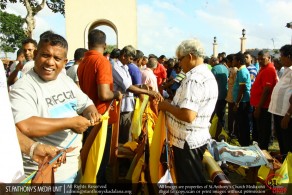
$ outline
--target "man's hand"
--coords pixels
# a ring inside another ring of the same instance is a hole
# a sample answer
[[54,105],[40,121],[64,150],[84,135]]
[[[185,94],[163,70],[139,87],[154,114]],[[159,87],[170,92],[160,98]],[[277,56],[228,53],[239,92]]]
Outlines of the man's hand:
[[259,107],[255,107],[254,114],[254,116],[257,120],[260,116],[261,112],[261,108]]
[[20,61],[19,62],[16,66],[15,69],[19,71],[21,71],[22,70],[24,66],[24,62]]
[[159,102],[164,100],[164,99],[159,92],[153,91],[149,91],[149,96],[150,96],[154,98],[158,101],[159,101]]
[[92,125],[90,120],[89,120],[86,118],[82,116],[77,116],[72,118],[72,125],[71,130],[75,132],[76,133],[80,134],[87,130],[88,127]]
[[123,94],[119,91],[115,91],[114,94],[114,99],[119,100],[119,101],[122,100],[123,96]]
[[44,144],[38,144],[34,150],[32,160],[33,160],[39,164],[43,162],[44,158],[47,156],[53,157],[57,155],[57,153],[59,150],[59,149],[53,146]]
[[89,126],[93,126],[101,122],[101,118],[102,116],[98,111],[94,105],[91,105],[87,107],[83,112],[83,116],[87,118],[89,121],[91,125]]
[[100,113],[96,112],[91,112],[87,113],[87,116],[84,116],[90,121],[91,125],[92,126],[96,125],[101,122],[101,119],[102,115]]

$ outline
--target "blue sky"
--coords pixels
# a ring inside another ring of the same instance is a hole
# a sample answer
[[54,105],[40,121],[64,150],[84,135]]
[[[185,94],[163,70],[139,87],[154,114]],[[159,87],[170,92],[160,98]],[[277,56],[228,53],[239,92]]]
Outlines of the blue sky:
[[[151,53],[158,55],[164,54],[168,57],[174,57],[177,45],[183,40],[194,37],[199,38],[205,47],[206,55],[212,55],[213,49],[213,37],[217,36],[218,52],[234,53],[240,51],[240,39],[243,27],[246,31],[246,48],[260,48],[276,49],[286,44],[291,44],[292,29],[285,27],[288,22],[292,22],[292,0],[137,0],[138,42],[137,49],[141,50],[147,55]],[[38,36],[44,31],[50,29],[66,37],[65,20],[61,14],[54,14],[47,8],[39,13],[36,18],[36,28],[34,34],[34,38],[38,41]],[[26,11],[24,7],[20,4],[9,4],[6,11],[24,16]],[[107,34],[109,44],[115,44],[115,34],[110,28],[102,28]]]

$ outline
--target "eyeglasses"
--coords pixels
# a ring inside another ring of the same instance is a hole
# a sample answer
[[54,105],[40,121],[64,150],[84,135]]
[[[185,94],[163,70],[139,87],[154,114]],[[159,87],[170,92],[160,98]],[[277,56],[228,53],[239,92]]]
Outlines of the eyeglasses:
[[181,56],[183,57],[178,58],[178,63],[180,63],[183,59],[185,56]]

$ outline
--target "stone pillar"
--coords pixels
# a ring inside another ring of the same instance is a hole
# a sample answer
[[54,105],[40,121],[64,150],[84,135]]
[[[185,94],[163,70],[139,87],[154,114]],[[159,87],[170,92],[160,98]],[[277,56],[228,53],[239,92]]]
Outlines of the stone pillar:
[[242,31],[242,37],[240,38],[241,42],[241,45],[240,50],[243,54],[244,53],[246,49],[245,45],[246,47],[246,39],[245,34],[246,36],[246,31],[244,28]]
[[241,45],[240,50],[243,54],[244,53],[246,49],[245,45],[246,47],[246,37],[241,37],[240,39],[241,41]]
[[218,52],[217,47],[218,46],[217,42],[216,37],[214,37],[213,48],[213,56],[216,57],[218,56]]

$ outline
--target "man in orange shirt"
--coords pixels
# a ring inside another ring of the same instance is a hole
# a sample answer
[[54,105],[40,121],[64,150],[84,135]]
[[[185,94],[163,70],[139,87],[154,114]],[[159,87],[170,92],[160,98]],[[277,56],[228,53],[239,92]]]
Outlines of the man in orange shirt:
[[[78,74],[80,87],[84,93],[86,93],[89,97],[94,103],[98,110],[99,114],[104,114],[109,107],[112,100],[117,99],[121,100],[122,96],[121,91],[113,91],[113,84],[112,67],[108,59],[105,57],[103,55],[106,45],[106,37],[105,32],[95,29],[88,33],[88,45],[89,51],[85,53],[84,59],[79,65],[78,70]],[[116,105],[114,101],[113,105],[113,109],[111,109],[109,115],[110,115],[107,136],[106,144],[103,158],[101,164],[100,169],[97,175],[97,183],[106,183],[105,171],[109,160],[111,138],[112,132],[112,125],[117,119],[118,114],[116,110]],[[84,135],[85,139],[89,135]]]

